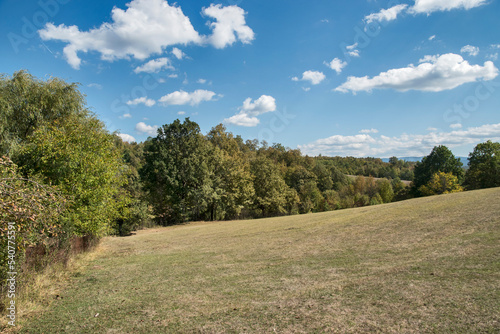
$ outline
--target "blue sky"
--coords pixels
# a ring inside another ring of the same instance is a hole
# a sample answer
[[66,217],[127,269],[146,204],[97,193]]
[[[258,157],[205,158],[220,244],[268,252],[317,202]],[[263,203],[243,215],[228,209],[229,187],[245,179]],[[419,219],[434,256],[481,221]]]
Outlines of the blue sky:
[[500,51],[500,5],[498,0],[322,1],[259,0],[193,1],[135,0],[131,1],[105,0],[95,1],[45,0],[35,1],[1,0],[0,4],[1,54],[1,72],[10,75],[23,68],[39,78],[61,77],[67,81],[80,83],[90,108],[104,121],[110,131],[119,131],[125,140],[141,141],[154,134],[157,127],[187,117],[197,122],[204,133],[223,122],[228,130],[243,137],[281,143],[309,155],[398,157],[427,155],[436,144],[448,145],[456,155],[466,156],[477,143],[490,139],[500,141],[500,83],[498,55]]

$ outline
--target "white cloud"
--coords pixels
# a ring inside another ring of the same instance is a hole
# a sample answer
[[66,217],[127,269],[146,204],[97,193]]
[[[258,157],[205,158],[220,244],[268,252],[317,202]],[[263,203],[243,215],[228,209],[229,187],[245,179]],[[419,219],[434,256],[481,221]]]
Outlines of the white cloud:
[[349,51],[348,54],[349,56],[354,57],[360,57],[360,51],[356,49],[355,50]]
[[479,48],[475,46],[467,45],[463,47],[462,47],[460,51],[462,53],[466,53],[470,55],[471,56],[477,56],[479,53]]
[[357,42],[352,45],[346,46],[346,49],[349,51],[346,53],[352,57],[359,57],[359,50],[355,48],[359,47]]
[[234,125],[248,127],[252,127],[257,126],[260,122],[260,121],[257,117],[253,117],[243,113],[239,113],[230,117],[231,118],[224,119],[224,123]]
[[364,20],[367,24],[369,24],[375,21],[379,22],[386,21],[391,21],[396,19],[399,14],[405,10],[408,6],[407,4],[400,4],[387,9],[383,9],[379,12],[377,13],[373,13],[365,17]]
[[[63,50],[64,58],[75,70],[80,68],[82,61],[78,54],[95,51],[101,54],[101,59],[108,61],[133,58],[143,60],[155,54],[162,54],[166,48],[173,45],[202,44],[209,43],[218,48],[224,48],[238,40],[246,44],[250,43],[254,38],[254,32],[245,24],[245,11],[237,6],[229,6],[213,5],[203,9],[203,14],[216,20],[208,25],[213,29],[211,36],[201,36],[193,27],[189,18],[185,15],[177,4],[169,5],[166,0],[133,0],[126,4],[127,10],[114,7],[111,12],[111,22],[102,23],[99,27],[93,28],[87,31],[81,31],[77,25],[67,26],[63,24],[57,26],[52,23],[47,23],[44,28],[38,31],[42,40],[56,40],[67,43]],[[186,56],[179,48],[173,48],[172,53],[179,59]]]
[[90,88],[95,88],[101,90],[103,88],[101,84],[95,83],[91,83],[86,86]]
[[149,107],[154,106],[156,103],[157,102],[151,99],[147,99],[147,97],[141,97],[133,100],[127,101],[127,105],[136,105],[143,104]]
[[118,117],[122,119],[132,118],[132,115],[130,113],[126,113],[121,116]]
[[303,72],[301,80],[297,77],[293,77],[292,80],[295,81],[300,81],[298,80],[305,81],[310,81],[312,85],[316,85],[320,83],[325,79],[325,75],[321,72],[317,71],[312,71],[308,70],[308,71]]
[[347,50],[352,50],[357,48],[358,44],[357,42],[351,45],[347,46],[346,47]]
[[211,4],[211,6],[202,10],[203,14],[216,20],[216,22],[208,23],[213,31],[212,35],[206,38],[210,44],[217,48],[223,48],[229,45],[231,45],[238,40],[245,44],[249,44],[254,38],[254,33],[252,29],[246,25],[245,18],[245,11],[241,8],[237,6],[229,6],[223,7],[219,4]]
[[331,69],[337,72],[337,74],[340,74],[342,70],[346,65],[347,67],[347,62],[343,61],[342,60],[338,58],[334,58],[331,62],[324,62],[325,66],[326,65]]
[[375,157],[394,156],[423,156],[428,155],[434,146],[441,145],[445,145],[450,148],[459,147],[465,145],[472,145],[489,140],[497,141],[500,140],[500,123],[498,124],[489,124],[464,130],[457,130],[449,132],[432,132],[425,134],[405,134],[395,137],[390,137],[382,135],[376,136],[372,136],[365,134],[350,136],[346,136],[338,135],[323,139],[320,139],[312,143],[297,146],[303,153],[311,155],[334,155],[363,157],[370,156]]
[[476,65],[471,65],[459,55],[453,54],[445,54],[440,56],[429,56],[425,57],[418,66],[410,65],[404,68],[392,69],[386,72],[383,72],[372,78],[366,77],[348,77],[347,81],[335,89],[335,91],[346,92],[370,91],[374,89],[394,89],[400,91],[416,90],[437,92],[452,89],[466,83],[476,81],[481,79],[486,80],[493,80],[498,74],[498,70],[491,61],[485,61],[484,66]]
[[253,116],[257,116],[264,113],[271,112],[276,110],[276,103],[275,99],[271,96],[263,95],[253,102],[251,98],[247,98],[243,103],[242,107],[239,108],[243,112]]
[[489,54],[488,53],[487,58],[492,60],[493,61],[499,60],[498,59],[498,53],[493,53],[495,54]]
[[201,43],[202,39],[192,25],[188,17],[184,15],[180,7],[170,6],[166,0],[132,0],[127,6],[126,10],[114,7],[111,13],[112,23],[103,23],[100,27],[91,29],[87,31],[80,31],[77,26],[67,26],[63,24],[57,26],[48,22],[45,27],[38,32],[42,40],[58,40],[68,43],[64,48],[63,52],[66,59],[73,68],[78,69],[82,63],[77,52],[96,51],[100,53],[103,60],[112,61],[118,59],[127,59],[131,56],[137,59],[143,60],[154,54],[161,54],[166,47],[177,44]]
[[197,83],[201,84],[205,84],[207,81],[208,80],[204,79],[201,78],[197,80]]
[[450,124],[450,128],[454,129],[458,129],[462,128],[462,124],[458,123],[452,123],[454,124]]
[[309,87],[302,87],[302,89],[306,92],[310,91],[311,88]]
[[487,3],[487,0],[415,0],[415,4],[408,11],[411,13],[424,13],[429,14],[436,11],[449,11],[455,9],[463,9],[468,10],[482,5]]
[[372,128],[373,129],[365,129],[358,131],[363,134],[377,133],[380,132],[376,129]]
[[121,133],[117,135],[125,142],[132,143],[132,142],[136,142],[136,139],[132,136],[128,134],[123,134]]
[[167,78],[178,78],[178,74],[171,74],[167,76],[169,77]]
[[170,105],[185,105],[189,104],[192,106],[197,105],[204,101],[211,101],[216,94],[215,92],[204,90],[197,90],[191,93],[180,90],[166,95],[160,98],[159,102],[164,104],[165,106]]
[[143,134],[147,134],[151,136],[155,136],[157,134],[158,126],[154,125],[155,126],[148,125],[143,122],[140,122],[136,124],[135,129],[138,133]]
[[252,102],[252,98],[247,98],[243,103],[238,114],[231,116],[230,118],[224,119],[224,123],[229,124],[248,127],[252,127],[257,125],[261,122],[256,116],[266,113],[271,112],[276,110],[276,103],[275,99],[271,96],[263,95],[256,100]]
[[438,129],[434,127],[428,127],[427,130],[433,132],[438,131]]
[[496,49],[500,49],[500,44],[494,44],[490,45],[491,48]]
[[431,41],[435,39],[436,37],[436,35],[433,35],[429,37],[428,40]]
[[184,111],[178,111],[177,114],[180,115],[184,115],[187,113]]
[[172,54],[178,59],[180,60],[184,58],[185,56],[186,58],[186,54],[181,50],[175,47],[172,50]]
[[143,72],[150,73],[157,73],[163,69],[174,69],[169,59],[165,57],[160,58],[151,60],[135,69],[134,70],[135,73],[139,73]]

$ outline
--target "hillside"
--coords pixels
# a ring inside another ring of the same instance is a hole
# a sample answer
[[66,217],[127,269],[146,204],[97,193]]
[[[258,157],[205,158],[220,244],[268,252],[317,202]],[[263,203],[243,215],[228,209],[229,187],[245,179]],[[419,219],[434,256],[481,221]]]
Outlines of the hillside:
[[395,333],[449,333],[500,332],[500,188],[491,189],[423,198],[389,204],[330,212],[256,220],[201,223],[145,230],[129,237],[109,237],[103,240],[94,257],[82,271],[74,273],[69,286],[57,296],[49,296],[53,301],[49,309],[39,315],[21,319],[22,333],[243,333],[349,333],[372,332]]

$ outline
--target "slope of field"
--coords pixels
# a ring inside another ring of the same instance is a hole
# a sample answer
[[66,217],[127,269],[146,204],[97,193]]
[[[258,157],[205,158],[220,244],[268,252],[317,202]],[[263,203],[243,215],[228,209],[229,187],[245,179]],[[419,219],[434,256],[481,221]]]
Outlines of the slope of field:
[[98,255],[84,270],[75,273],[68,287],[46,312],[25,320],[21,332],[30,333],[356,333],[364,332],[401,333],[499,333],[500,326],[500,188],[430,197],[383,205],[315,214],[246,221],[199,223],[140,231],[134,236],[105,238],[97,250]]

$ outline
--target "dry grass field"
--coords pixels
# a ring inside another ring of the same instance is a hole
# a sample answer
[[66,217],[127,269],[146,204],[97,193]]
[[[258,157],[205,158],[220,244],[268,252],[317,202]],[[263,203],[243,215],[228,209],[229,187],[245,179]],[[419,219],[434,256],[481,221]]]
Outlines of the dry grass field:
[[107,237],[78,270],[74,270],[65,288],[47,297],[52,303],[44,308],[25,312],[19,323],[18,332],[27,333],[388,333],[500,333],[500,188],[423,198],[383,205],[323,213],[256,220],[198,223],[140,231],[129,237]]

